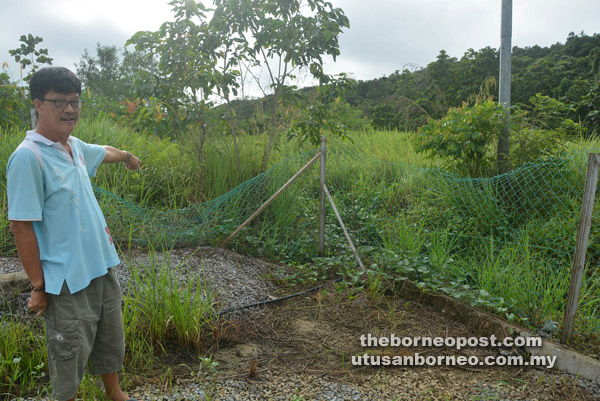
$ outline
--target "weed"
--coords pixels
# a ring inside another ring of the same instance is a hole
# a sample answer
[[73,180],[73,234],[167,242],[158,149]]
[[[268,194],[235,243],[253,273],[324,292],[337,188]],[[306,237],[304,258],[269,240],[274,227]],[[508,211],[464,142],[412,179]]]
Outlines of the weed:
[[45,333],[38,319],[29,319],[25,321],[16,321],[4,316],[0,322],[0,393],[27,395],[40,386],[47,382],[47,359],[45,343]]
[[198,374],[201,374],[207,376],[212,376],[217,373],[217,369],[219,364],[218,362],[213,360],[213,355],[206,357],[200,357],[199,360]]
[[149,255],[149,264],[145,265],[130,261],[127,264],[132,277],[131,294],[125,301],[140,311],[131,315],[137,318],[137,324],[145,330],[143,338],[154,347],[164,351],[168,341],[174,339],[180,346],[201,349],[205,333],[212,330],[213,323],[215,319],[214,302],[214,293],[209,290],[205,277],[201,277],[201,271],[195,274],[189,273],[187,279],[183,279],[184,268],[187,258],[175,267],[170,264],[170,252],[166,252],[159,256],[156,252],[151,249]]

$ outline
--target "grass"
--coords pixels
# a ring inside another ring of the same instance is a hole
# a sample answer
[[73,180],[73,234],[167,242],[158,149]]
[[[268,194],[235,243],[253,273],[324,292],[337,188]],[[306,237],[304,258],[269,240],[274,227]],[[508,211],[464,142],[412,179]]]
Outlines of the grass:
[[[556,164],[553,160],[523,167],[506,177],[472,180],[457,178],[434,168],[439,162],[428,160],[413,152],[410,134],[393,132],[352,133],[353,143],[332,141],[328,144],[332,154],[328,158],[327,182],[354,240],[363,246],[362,252],[369,256],[387,249],[421,267],[410,267],[409,277],[423,284],[445,289],[448,294],[463,298],[468,291],[472,302],[537,329],[548,319],[561,322],[568,285],[569,274],[586,158],[581,156],[584,149],[598,149],[597,141],[588,140],[581,143],[567,143],[564,160]],[[315,229],[315,220],[305,214],[309,209],[288,203],[301,210],[296,215],[295,230],[267,229],[262,225],[247,236],[254,237],[245,247],[241,239],[237,249],[270,258],[284,260],[297,249],[314,250],[314,242],[302,235],[305,231]],[[598,314],[598,278],[594,271],[589,271],[584,285],[579,333],[583,337],[596,331],[600,324]],[[327,228],[330,260],[334,260],[337,252],[345,248],[345,243],[334,226],[335,222]],[[599,220],[592,235],[591,248],[593,261],[597,259],[600,225]],[[287,216],[276,212],[265,224],[271,227]],[[315,202],[316,194],[308,189],[309,197],[295,198],[305,205]],[[390,272],[390,266],[377,265],[378,272],[369,277],[373,280],[382,272]],[[301,260],[316,265],[330,262],[309,257]],[[278,252],[277,244],[285,244]],[[366,286],[373,292],[373,283]]]
[[[182,277],[185,260],[177,265],[172,265],[168,251],[162,259],[152,250],[148,264],[127,260],[127,266],[131,273],[130,292],[123,296],[124,306],[123,311],[126,351],[122,383],[125,389],[132,382],[144,377],[152,377],[161,371],[165,380],[170,380],[167,374],[168,364],[161,362],[161,358],[169,354],[173,344],[189,350],[200,358],[212,340],[213,328],[217,319],[213,309],[214,295],[200,272],[194,276],[191,272],[185,281]],[[40,318],[29,317],[25,321],[7,316],[0,321],[0,395],[22,396],[43,395],[49,391],[45,332]],[[86,400],[105,399],[97,377],[86,375],[79,389],[79,397]]]
[[158,349],[165,353],[169,343],[174,342],[181,347],[194,349],[198,351],[204,348],[203,343],[207,332],[212,333],[212,323],[217,319],[213,309],[214,299],[214,294],[209,288],[201,272],[183,278],[185,260],[173,267],[168,254],[161,260],[152,249],[149,255],[150,264],[140,264],[134,260],[129,260],[127,264],[132,276],[131,294],[124,298],[129,308],[128,314],[133,318],[128,325],[130,330],[140,330],[135,337],[142,339],[141,348]]
[[44,329],[38,320],[31,319],[24,321],[15,320],[5,317],[0,322],[0,395],[7,394],[28,394],[42,386],[47,385],[47,360]]
[[[465,180],[438,169],[443,162],[415,153],[411,134],[392,131],[349,132],[352,142],[332,138],[328,143],[327,184],[361,254],[371,267],[364,288],[372,297],[394,287],[396,278],[407,276],[422,286],[428,286],[536,328],[549,319],[561,321],[569,278],[587,150],[600,148],[596,139],[566,143],[564,162],[528,165],[502,178]],[[135,135],[103,118],[83,118],[75,135],[86,141],[117,146],[132,151],[147,164],[141,172],[131,173],[119,165],[102,166],[93,182],[128,202],[111,196],[99,200],[115,237],[130,245],[137,239],[145,240],[160,231],[164,240],[177,235],[204,236],[202,240],[216,242],[235,228],[302,165],[305,156],[289,158],[303,152],[311,156],[316,150],[305,144],[283,141],[274,149],[269,172],[259,176],[264,136],[239,136],[242,168],[238,170],[230,137],[209,138],[201,164],[192,140],[184,137],[173,143],[147,135]],[[213,296],[200,276],[193,277],[182,289],[175,286],[183,267],[152,257],[151,265],[140,265],[134,260],[127,261],[134,279],[133,295],[125,297],[124,315],[128,348],[127,359],[133,375],[143,375],[156,369],[156,355],[165,352],[169,341],[189,349],[201,350],[206,333],[214,322]],[[326,218],[326,257],[316,258],[318,218],[317,166],[310,173],[278,199],[231,244],[238,251],[299,266],[298,280],[307,282],[350,269],[353,262],[334,215],[329,211]],[[600,219],[595,217],[590,242],[590,264],[583,284],[576,328],[580,343],[600,329],[600,278],[592,267],[600,258]],[[28,391],[44,359],[11,361],[20,356],[3,351],[3,382],[11,383],[9,391]],[[0,249],[5,255],[15,251],[6,216],[5,187],[1,186]],[[20,140],[21,131],[0,131],[0,155],[5,161]],[[20,337],[7,337],[8,345],[31,340],[32,330],[12,328]],[[200,234],[193,227],[201,227]]]
[[10,230],[10,221],[8,218],[8,207],[6,195],[6,190],[2,188],[3,192],[0,196],[0,210],[2,210],[2,214],[0,216],[0,254],[4,254],[3,255],[15,253],[15,247],[13,242],[13,238],[12,234]]

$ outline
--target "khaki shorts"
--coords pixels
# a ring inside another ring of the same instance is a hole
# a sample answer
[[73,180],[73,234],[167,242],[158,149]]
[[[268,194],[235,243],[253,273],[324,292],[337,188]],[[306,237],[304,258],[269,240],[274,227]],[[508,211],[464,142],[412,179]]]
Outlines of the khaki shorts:
[[107,274],[93,280],[87,288],[71,295],[65,283],[59,296],[48,294],[48,304],[44,317],[46,325],[46,334],[49,368],[53,398],[60,400],[67,400],[75,397],[87,364],[90,374],[95,375],[117,372],[122,368],[125,348],[121,307],[121,288],[111,268]]

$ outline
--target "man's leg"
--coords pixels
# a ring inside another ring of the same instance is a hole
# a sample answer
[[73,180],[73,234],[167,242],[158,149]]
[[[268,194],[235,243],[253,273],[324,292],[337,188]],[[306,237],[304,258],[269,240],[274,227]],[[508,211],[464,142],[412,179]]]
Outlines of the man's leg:
[[122,368],[125,350],[123,321],[121,310],[121,290],[117,278],[110,268],[108,274],[103,276],[101,296],[102,302],[100,318],[97,324],[96,338],[89,359],[90,374],[100,375],[104,384],[107,400],[120,401],[129,400],[120,387],[119,382],[118,371]]
[[48,294],[48,305],[44,317],[46,328],[46,338],[48,354],[48,365],[51,381],[53,398],[59,400],[74,400],[83,376],[84,369],[90,352],[90,347],[86,346],[84,339],[89,331],[94,329],[87,322],[80,319],[81,315],[79,306],[81,302],[81,295],[75,294],[70,294],[65,282],[60,295]]
[[129,397],[125,395],[120,387],[119,382],[118,373],[114,372],[101,375],[102,380],[104,384],[107,399],[115,401],[125,401],[129,400]]

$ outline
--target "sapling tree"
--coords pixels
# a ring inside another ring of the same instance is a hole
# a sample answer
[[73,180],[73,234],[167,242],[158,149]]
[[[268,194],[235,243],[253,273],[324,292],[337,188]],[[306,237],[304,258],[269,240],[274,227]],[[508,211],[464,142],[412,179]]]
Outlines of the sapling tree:
[[323,58],[327,54],[335,59],[339,54],[338,37],[344,27],[349,27],[349,21],[341,9],[333,7],[331,3],[321,0],[215,0],[216,11],[228,21],[227,27],[242,40],[247,50],[247,56],[251,64],[264,66],[268,74],[272,95],[268,139],[262,159],[263,166],[266,166],[274,141],[277,130],[276,123],[277,113],[281,105],[281,100],[298,70],[305,69],[322,72]]
[[[48,49],[39,49],[35,47],[43,41],[43,38],[29,34],[27,35],[22,35],[19,40],[22,43],[20,47],[9,51],[9,53],[21,67],[21,80],[28,82],[31,77],[39,67],[45,64],[52,65],[53,58],[48,57]],[[23,70],[29,68],[30,66],[31,70],[28,75],[23,78]]]
[[300,135],[301,141],[308,141],[317,146],[321,140],[321,136],[328,132],[343,138],[348,136],[345,134],[347,127],[337,119],[335,105],[339,104],[345,97],[348,92],[354,90],[357,82],[343,73],[336,76],[321,75],[320,80],[320,85],[313,91],[312,96],[308,96],[304,101],[305,111],[302,117],[293,125],[292,130],[293,134]]
[[[39,67],[45,64],[51,65],[53,60],[53,59],[48,56],[48,49],[38,49],[37,46],[44,40],[40,37],[29,34],[27,35],[22,35],[19,39],[22,43],[20,47],[9,51],[9,54],[14,58],[16,62],[20,64],[20,75],[21,81],[28,82]],[[23,89],[21,87],[20,93],[23,98],[22,104],[27,104],[29,101],[31,124],[33,128],[37,125],[37,115],[29,99],[25,97]],[[32,70],[23,78],[23,71],[28,68]]]
[[214,14],[209,24],[209,30],[208,32],[211,36],[211,41],[213,45],[211,48],[213,58],[217,61],[213,66],[212,73],[214,77],[216,95],[220,97],[225,101],[226,109],[226,117],[230,127],[235,149],[238,172],[241,171],[241,162],[237,138],[237,134],[235,113],[231,104],[232,96],[238,96],[238,89],[243,81],[238,81],[242,79],[241,68],[241,63],[246,60],[247,45],[237,32],[231,31],[228,27],[229,22],[222,9],[217,9]]
[[490,149],[500,135],[502,130],[503,106],[491,100],[487,100],[482,102],[478,102],[472,106],[465,105],[459,108],[452,108],[445,117],[439,120],[430,120],[427,124],[420,128],[417,136],[415,149],[419,152],[427,152],[453,162],[457,165],[460,170],[466,170],[471,177],[480,177],[490,171],[493,158]]
[[137,87],[151,88],[152,93],[145,93],[155,101],[154,107],[160,109],[160,118],[167,119],[172,133],[179,132],[191,126],[194,133],[200,128],[200,137],[198,147],[200,161],[203,161],[203,149],[206,138],[206,125],[204,119],[205,112],[211,104],[209,97],[213,92],[217,82],[213,73],[216,61],[214,49],[214,36],[209,34],[209,28],[206,15],[207,9],[200,3],[188,0],[174,0],[168,3],[172,5],[176,20],[163,23],[157,32],[139,31],[129,39],[127,44],[133,44],[139,52],[152,49],[152,53],[157,55],[158,61],[154,74],[150,77],[152,84],[147,84]]

